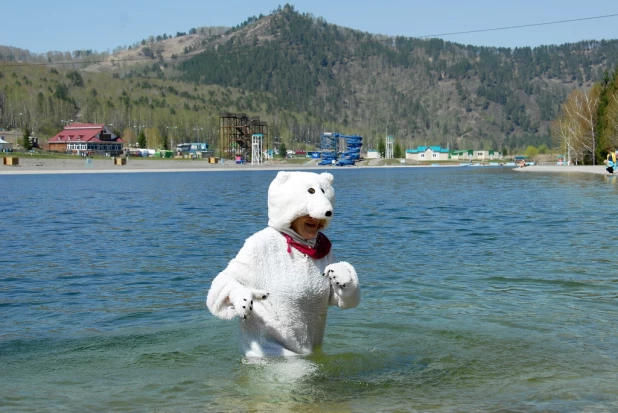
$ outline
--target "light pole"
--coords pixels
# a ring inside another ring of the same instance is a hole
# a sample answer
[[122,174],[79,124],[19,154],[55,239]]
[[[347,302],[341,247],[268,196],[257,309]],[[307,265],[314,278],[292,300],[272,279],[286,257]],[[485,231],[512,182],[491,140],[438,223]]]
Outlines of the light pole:
[[68,126],[69,125],[74,121],[72,120],[62,120],[61,118],[61,123],[65,124],[64,125],[64,127]]
[[173,138],[175,135],[175,131],[177,128],[177,126],[171,126],[173,127],[167,126],[166,129],[168,130],[168,134],[169,138],[170,149],[172,149],[175,147]]
[[277,153],[281,156],[282,155],[279,150],[280,144],[279,139],[280,138],[276,136],[274,137],[273,146],[273,159],[276,153]]
[[201,143],[200,137],[200,133],[199,131],[204,129],[202,128],[196,128],[198,127],[192,129],[195,131],[196,131],[197,138],[197,142]]
[[137,131],[136,141],[134,145],[137,149],[138,145],[138,142],[139,136],[142,130],[142,129],[146,127],[145,125],[134,125],[134,128],[138,130]]

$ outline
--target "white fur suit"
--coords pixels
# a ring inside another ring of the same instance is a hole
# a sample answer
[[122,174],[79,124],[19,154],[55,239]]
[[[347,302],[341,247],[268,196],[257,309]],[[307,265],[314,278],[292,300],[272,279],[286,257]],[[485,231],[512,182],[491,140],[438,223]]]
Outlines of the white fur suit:
[[[355,269],[348,262],[336,262],[328,240],[322,233],[312,240],[304,240],[289,226],[296,218],[307,215],[325,222],[324,228],[329,224],[333,214],[335,196],[332,184],[334,178],[331,173],[291,172],[281,171],[270,185],[268,193],[268,208],[269,226],[248,238],[237,255],[213,281],[206,300],[209,310],[217,317],[228,319],[239,316],[241,350],[249,357],[302,355],[311,353],[322,344],[325,330],[328,305],[335,305],[344,309],[356,307],[360,301],[360,287]],[[314,258],[302,252],[304,246],[323,252]]]

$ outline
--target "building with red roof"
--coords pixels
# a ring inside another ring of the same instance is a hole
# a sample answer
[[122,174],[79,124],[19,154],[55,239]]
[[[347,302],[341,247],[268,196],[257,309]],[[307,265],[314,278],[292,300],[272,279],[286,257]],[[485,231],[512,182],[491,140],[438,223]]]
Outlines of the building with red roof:
[[56,135],[48,141],[50,151],[57,152],[92,155],[93,154],[108,154],[110,156],[123,154],[123,142],[122,138],[116,135],[104,124],[83,124],[73,123],[65,126],[64,130]]

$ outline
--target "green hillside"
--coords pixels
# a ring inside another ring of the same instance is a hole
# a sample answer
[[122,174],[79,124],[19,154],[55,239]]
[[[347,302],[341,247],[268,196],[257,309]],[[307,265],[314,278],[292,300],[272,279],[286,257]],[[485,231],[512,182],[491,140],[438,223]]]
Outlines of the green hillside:
[[197,139],[216,142],[220,112],[241,112],[268,121],[270,137],[280,136],[287,145],[303,148],[318,144],[322,130],[363,135],[368,147],[375,147],[386,134],[391,135],[405,148],[428,144],[460,148],[521,150],[529,145],[553,145],[549,124],[559,115],[561,105],[574,89],[587,89],[618,66],[618,42],[605,40],[517,49],[467,46],[436,39],[390,38],[339,27],[286,6],[267,16],[253,17],[229,30],[202,28],[171,36],[156,36],[118,50],[111,56],[83,52],[51,57],[29,56],[23,64],[15,50],[0,49],[0,127],[18,127],[28,124],[40,136],[51,136],[61,129],[64,120],[113,124],[113,129],[133,143],[139,130],[145,130],[151,146],[162,145],[164,135],[172,142]]

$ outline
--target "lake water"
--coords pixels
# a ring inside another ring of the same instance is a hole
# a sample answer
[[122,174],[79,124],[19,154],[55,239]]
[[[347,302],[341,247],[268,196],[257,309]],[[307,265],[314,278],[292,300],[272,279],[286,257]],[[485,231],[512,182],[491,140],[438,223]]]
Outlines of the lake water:
[[108,411],[241,412],[245,411],[334,412],[618,412],[618,273],[616,265],[618,179],[588,174],[521,173],[497,166],[440,168],[328,169],[334,173],[337,202],[332,226],[327,230],[339,259],[351,261],[359,273],[363,295],[360,307],[350,310],[330,309],[323,351],[306,358],[247,361],[236,350],[236,321],[216,320],[204,306],[211,279],[229,263],[248,236],[267,224],[266,189],[277,172],[260,171],[0,176],[2,232],[0,243],[0,410],[9,412]]

